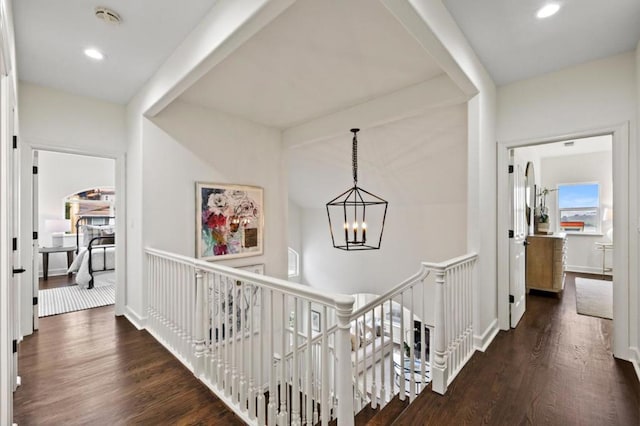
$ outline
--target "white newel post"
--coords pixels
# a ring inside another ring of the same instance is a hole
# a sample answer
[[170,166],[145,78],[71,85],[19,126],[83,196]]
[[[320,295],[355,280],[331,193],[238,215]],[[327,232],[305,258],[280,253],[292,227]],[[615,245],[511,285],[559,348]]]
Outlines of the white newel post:
[[434,354],[434,364],[432,367],[432,382],[433,390],[438,393],[444,395],[447,389],[448,373],[447,369],[446,348],[446,344],[445,339],[446,335],[445,308],[445,273],[444,269],[438,269],[434,271],[435,273],[435,320],[434,339],[435,343]]
[[207,294],[204,283],[202,271],[197,268],[195,284],[196,285],[195,312],[195,318],[194,322],[195,328],[194,338],[195,348],[194,374],[197,378],[202,374],[204,365],[205,347],[205,326],[206,316]]
[[353,380],[351,371],[350,322],[350,317],[353,310],[353,305],[355,301],[353,297],[347,296],[336,301],[337,330],[336,334],[337,356],[337,382],[336,390],[338,402],[337,413],[338,426],[354,426],[354,420]]

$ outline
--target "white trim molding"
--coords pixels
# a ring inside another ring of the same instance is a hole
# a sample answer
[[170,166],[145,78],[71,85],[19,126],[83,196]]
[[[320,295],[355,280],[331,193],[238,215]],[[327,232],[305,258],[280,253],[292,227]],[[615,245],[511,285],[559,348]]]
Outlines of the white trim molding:
[[617,245],[613,255],[613,268],[617,284],[614,288],[613,353],[617,358],[629,359],[630,331],[635,329],[632,315],[637,315],[629,305],[637,293],[637,269],[635,263],[629,261],[636,258],[638,244],[637,233],[632,232],[632,218],[636,217],[635,195],[630,192],[630,122],[626,122],[597,129],[589,129],[552,137],[544,137],[515,141],[498,141],[497,146],[498,202],[497,210],[498,228],[498,318],[500,329],[509,330],[509,304],[508,300],[509,284],[508,221],[507,161],[509,149],[600,135],[613,135],[613,178],[614,220],[616,224],[613,238]]
[[137,328],[135,329],[141,330],[146,329],[146,324],[147,318],[139,316],[133,309],[126,305],[124,315],[130,323],[131,323]]
[[497,335],[500,330],[498,326],[498,320],[496,317],[481,335],[474,334],[474,345],[476,349],[484,353],[488,347],[493,341]]

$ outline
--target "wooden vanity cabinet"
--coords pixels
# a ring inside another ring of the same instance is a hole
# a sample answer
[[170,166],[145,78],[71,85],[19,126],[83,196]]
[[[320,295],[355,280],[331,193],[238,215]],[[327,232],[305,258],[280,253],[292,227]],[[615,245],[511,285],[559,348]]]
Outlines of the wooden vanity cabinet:
[[562,233],[550,235],[531,235],[527,237],[528,244],[526,250],[526,284],[527,290],[532,289],[554,292],[561,292],[564,288],[564,284],[566,264],[566,234]]

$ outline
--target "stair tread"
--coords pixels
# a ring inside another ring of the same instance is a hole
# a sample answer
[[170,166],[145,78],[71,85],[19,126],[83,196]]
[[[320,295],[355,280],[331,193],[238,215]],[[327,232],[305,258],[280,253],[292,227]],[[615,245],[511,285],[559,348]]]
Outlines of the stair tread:
[[395,419],[409,406],[409,399],[407,396],[404,401],[400,400],[399,396],[397,394],[383,409],[378,411],[366,424],[368,426],[384,426],[392,424]]

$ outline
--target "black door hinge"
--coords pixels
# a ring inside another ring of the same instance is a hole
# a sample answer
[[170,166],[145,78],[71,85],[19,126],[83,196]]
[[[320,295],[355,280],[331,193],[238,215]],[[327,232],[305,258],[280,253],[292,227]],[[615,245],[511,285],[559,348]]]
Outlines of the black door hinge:
[[39,174],[38,173],[38,168],[37,166],[33,166],[32,169],[32,173],[35,175]]
[[32,302],[32,304],[35,305],[33,306],[38,305],[38,297],[33,297]]
[[18,140],[17,135],[13,135],[13,149],[17,149]]
[[508,237],[510,238],[514,238],[514,230],[509,230],[508,233]]
[[515,301],[515,299],[513,295],[509,295],[509,303],[514,303]]
[[18,246],[18,242],[17,238],[14,237],[12,240],[12,249],[13,251],[17,251]]
[[38,238],[38,232],[36,231],[34,231],[32,236],[33,238],[33,240],[37,240]]
[[13,353],[17,353],[17,340],[14,339],[12,343],[13,343]]
[[513,165],[509,165],[508,168],[508,173],[510,174],[514,173],[514,167]]

